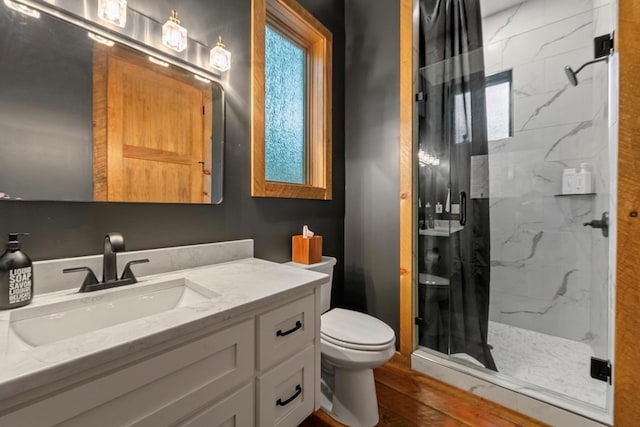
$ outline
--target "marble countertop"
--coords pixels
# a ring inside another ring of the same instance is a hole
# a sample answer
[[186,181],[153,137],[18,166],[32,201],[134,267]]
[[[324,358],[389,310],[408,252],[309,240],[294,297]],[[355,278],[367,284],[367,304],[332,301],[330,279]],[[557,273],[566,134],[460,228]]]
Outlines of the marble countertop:
[[96,302],[110,290],[79,294],[73,290],[54,292],[35,296],[31,304],[23,308],[0,312],[0,401],[24,392],[103,365],[131,353],[147,349],[210,326],[240,316],[244,313],[300,295],[321,284],[326,278],[325,274],[291,267],[255,258],[249,258],[229,262],[139,278],[139,284],[126,285],[132,287],[184,278],[221,295],[206,301],[152,315],[48,344],[21,351],[8,351],[10,323],[13,312],[58,302],[91,297]]

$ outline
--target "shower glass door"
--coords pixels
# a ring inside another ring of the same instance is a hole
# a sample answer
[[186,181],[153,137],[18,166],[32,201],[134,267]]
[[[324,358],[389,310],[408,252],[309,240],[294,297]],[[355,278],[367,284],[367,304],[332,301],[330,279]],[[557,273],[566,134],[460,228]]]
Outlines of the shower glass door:
[[608,224],[613,213],[617,154],[615,137],[616,84],[616,57],[598,50],[617,26],[617,4],[608,0],[553,2],[542,0],[506,2],[448,0],[421,2],[420,59],[417,108],[419,121],[418,300],[417,331],[420,348],[441,354],[467,367],[511,381],[520,390],[542,392],[550,402],[586,414],[608,413],[611,407],[611,388],[604,373],[601,379],[591,378],[592,369],[606,371],[608,361],[612,359],[610,298],[613,282],[609,274],[615,246]]

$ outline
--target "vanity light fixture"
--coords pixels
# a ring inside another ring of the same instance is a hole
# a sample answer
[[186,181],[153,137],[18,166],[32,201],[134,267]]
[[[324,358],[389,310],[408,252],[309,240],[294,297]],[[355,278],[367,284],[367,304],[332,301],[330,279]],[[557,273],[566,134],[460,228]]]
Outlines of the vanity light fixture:
[[217,44],[210,52],[210,66],[219,71],[224,72],[230,69],[230,60],[231,54],[225,47],[222,41],[222,36],[220,36]]
[[179,52],[180,52],[187,48],[187,29],[181,26],[178,17],[178,13],[174,10],[172,10],[171,15],[162,28],[162,44],[167,47]]
[[105,21],[118,26],[124,28],[126,24],[127,10],[127,0],[99,0],[98,9],[98,17]]
[[163,67],[169,67],[169,63],[166,62],[156,58],[152,56],[149,56],[148,59],[153,63],[159,65]]
[[4,4],[9,8],[16,11],[33,18],[40,18],[40,12],[27,6],[17,2],[9,0],[4,0]]
[[102,36],[91,32],[88,32],[88,37],[97,42],[110,47],[114,46],[115,42]]
[[420,148],[418,155],[418,159],[420,167],[421,166],[436,166],[440,165],[440,159],[435,156],[428,153],[421,149]]
[[198,80],[202,82],[207,84],[211,83],[211,80],[208,79],[197,74],[194,74],[194,77]]

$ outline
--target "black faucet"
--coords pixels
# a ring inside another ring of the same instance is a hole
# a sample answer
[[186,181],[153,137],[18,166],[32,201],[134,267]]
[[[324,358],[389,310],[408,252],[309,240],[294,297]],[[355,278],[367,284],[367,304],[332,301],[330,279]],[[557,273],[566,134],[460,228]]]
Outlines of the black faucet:
[[99,282],[94,272],[88,267],[81,267],[64,269],[63,273],[87,271],[87,274],[79,292],[88,292],[111,288],[130,284],[137,283],[137,280],[131,269],[131,265],[150,262],[148,259],[135,260],[127,263],[120,279],[117,276],[117,253],[125,251],[124,237],[119,233],[113,232],[107,234],[104,239],[103,270],[102,282]]
[[103,270],[102,284],[118,280],[117,275],[117,258],[116,253],[125,251],[124,237],[119,233],[113,232],[107,234],[104,239]]

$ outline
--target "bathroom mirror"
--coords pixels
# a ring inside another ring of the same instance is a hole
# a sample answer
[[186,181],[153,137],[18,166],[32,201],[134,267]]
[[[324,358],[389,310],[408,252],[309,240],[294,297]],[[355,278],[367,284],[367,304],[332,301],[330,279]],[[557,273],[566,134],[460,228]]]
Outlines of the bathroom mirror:
[[[187,54],[173,61],[159,49],[153,63],[150,59],[155,47],[139,43],[130,34],[111,38],[127,42],[107,46],[89,37],[85,21],[69,22],[60,18],[62,12],[54,10],[55,17],[41,12],[38,19],[10,9],[3,2],[0,8],[0,199],[190,203],[220,203],[222,199],[222,180],[224,117],[224,90],[215,80],[216,73],[189,62]],[[131,10],[129,17],[139,33],[145,17]],[[151,21],[142,32],[148,35],[149,26],[159,23]]]

